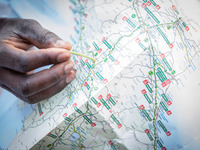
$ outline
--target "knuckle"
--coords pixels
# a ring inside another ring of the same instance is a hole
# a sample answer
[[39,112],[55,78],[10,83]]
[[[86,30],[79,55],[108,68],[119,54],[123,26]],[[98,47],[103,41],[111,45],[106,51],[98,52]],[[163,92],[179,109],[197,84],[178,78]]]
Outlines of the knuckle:
[[53,44],[58,38],[55,34],[45,29],[42,31],[42,35],[40,40],[41,44],[46,44],[46,47],[53,47],[54,45]]
[[60,80],[60,79],[62,75],[61,71],[56,72],[52,73],[51,77],[54,82],[55,80],[55,82],[59,80]]
[[22,57],[21,58],[17,60],[16,64],[17,68],[17,71],[24,73],[25,73],[29,71],[28,64],[28,60],[26,56]]
[[29,104],[35,104],[36,103],[34,99],[31,97],[24,97],[22,100]]
[[36,99],[32,96],[27,96],[29,97],[25,97],[24,101],[25,101],[29,104],[35,104],[36,103]]
[[38,22],[32,19],[22,19],[18,22],[17,26],[18,30],[25,33],[28,33],[28,30],[29,32],[32,27],[40,25]]
[[27,96],[25,97],[25,101],[30,104],[34,104],[40,102],[42,99],[42,94],[40,93],[35,94],[30,96]]
[[24,81],[22,85],[21,85],[19,89],[21,90],[19,91],[22,96],[25,97],[29,96],[31,94],[31,90],[30,85],[27,81]]
[[49,64],[53,64],[54,62],[54,61],[48,51],[44,51],[46,52],[41,55],[42,60],[44,60],[44,62],[48,65]]
[[37,20],[31,19],[25,19],[29,26],[30,24],[33,25],[40,25],[39,22],[35,21]]
[[62,84],[57,84],[56,87],[55,94],[59,93],[61,91],[66,87],[67,83],[64,81],[66,80],[62,81]]
[[30,19],[26,19],[22,20],[24,22],[20,25],[24,28],[30,28],[31,27],[40,25],[36,20]]

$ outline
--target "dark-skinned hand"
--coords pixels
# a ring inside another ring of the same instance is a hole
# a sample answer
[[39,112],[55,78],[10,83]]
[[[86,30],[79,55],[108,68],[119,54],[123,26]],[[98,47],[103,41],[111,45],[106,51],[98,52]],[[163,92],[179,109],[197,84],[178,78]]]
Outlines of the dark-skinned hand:
[[[26,102],[31,104],[39,102],[56,94],[66,87],[75,77],[75,73],[76,72],[72,71],[74,64],[70,59],[70,55],[69,51],[72,47],[71,44],[63,41],[55,34],[45,29],[37,22],[33,20],[25,19],[20,19],[16,18],[14,19],[0,18],[0,86],[4,88],[12,93],[19,98]],[[33,69],[52,64],[52,66],[48,69],[40,71],[41,72],[34,73]],[[39,49],[37,50],[32,50],[33,45]]]

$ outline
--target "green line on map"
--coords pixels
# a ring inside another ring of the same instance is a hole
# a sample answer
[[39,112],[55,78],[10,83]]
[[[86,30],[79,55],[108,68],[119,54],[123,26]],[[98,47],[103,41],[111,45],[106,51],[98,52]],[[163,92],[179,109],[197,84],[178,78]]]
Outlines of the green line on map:
[[112,113],[111,118],[113,119],[118,126],[120,123]]
[[147,135],[152,142],[153,140],[153,138],[150,134],[149,132]]
[[65,117],[65,120],[69,122],[71,121],[71,119],[67,117]]
[[161,103],[160,103],[163,108],[167,113],[168,109],[162,101]]
[[150,99],[147,94],[144,94],[144,96],[150,105],[152,103]]
[[85,64],[83,60],[81,59],[80,61],[83,66],[85,66]]
[[109,110],[110,108],[110,106],[106,103],[104,99],[103,98],[99,101],[101,101],[105,107]]
[[164,93],[162,94],[161,95],[166,102],[168,102],[168,99]]
[[91,99],[94,103],[96,106],[98,104],[97,100],[93,97]]
[[153,121],[152,120],[149,115],[144,108],[142,111],[145,115],[149,121]]
[[146,48],[140,41],[139,45],[145,52]]
[[103,40],[103,43],[110,49],[113,47],[106,41],[108,40]]
[[162,59],[165,64],[169,70],[170,72],[172,69],[167,60],[165,59],[167,58],[164,58]]
[[57,136],[50,133],[49,135],[48,133],[48,136],[53,138],[56,139],[57,137]]
[[145,9],[150,16],[155,20],[158,25],[160,22],[152,12],[146,7],[145,8]]
[[155,7],[157,5],[154,0],[149,0]]
[[170,44],[169,40],[168,39],[161,29],[158,27],[157,28],[157,29],[161,35],[168,45]]
[[104,79],[98,71],[96,74],[102,82]]
[[136,27],[134,23],[129,19],[126,19],[126,22],[134,28]]
[[158,122],[161,127],[165,133],[166,131],[167,133],[167,129],[166,128],[160,120]]
[[89,49],[89,46],[87,42],[85,41],[84,43],[87,49],[88,47]]
[[109,57],[111,60],[112,61],[114,62],[115,60],[111,54]]
[[148,85],[150,84],[146,84],[146,87],[151,94],[153,92],[150,86]]
[[158,67],[158,70],[160,74],[164,80],[167,80],[167,78],[164,73],[160,67]]
[[74,107],[75,111],[79,113],[80,114],[82,114],[82,111],[76,107],[75,108]]
[[85,115],[83,116],[85,120],[87,120],[89,124],[92,124],[92,121]]
[[163,146],[162,144],[158,139],[157,142],[161,149]]
[[109,100],[115,107],[116,103],[110,96]]
[[114,145],[111,145],[111,147],[113,150],[117,150]]
[[156,72],[156,74],[162,83],[163,81],[164,83],[164,80],[160,73],[161,72]]
[[38,105],[39,112],[41,115],[42,111],[41,104],[40,103],[36,104]]
[[96,50],[97,50],[98,52],[99,48],[95,42],[92,43]]

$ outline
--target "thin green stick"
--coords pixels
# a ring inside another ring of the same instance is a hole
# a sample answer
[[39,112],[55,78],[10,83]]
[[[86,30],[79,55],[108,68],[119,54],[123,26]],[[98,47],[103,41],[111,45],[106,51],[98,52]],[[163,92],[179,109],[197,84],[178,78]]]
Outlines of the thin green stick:
[[93,58],[86,55],[82,54],[72,51],[70,51],[70,53],[76,55],[81,56],[87,58],[91,60],[95,63],[96,59]]

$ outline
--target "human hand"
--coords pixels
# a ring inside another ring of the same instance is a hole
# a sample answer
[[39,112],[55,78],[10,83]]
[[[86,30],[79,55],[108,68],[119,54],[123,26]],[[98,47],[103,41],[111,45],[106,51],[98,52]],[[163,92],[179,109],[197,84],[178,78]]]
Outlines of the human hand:
[[[21,19],[12,19],[0,18],[0,86],[6,89],[12,93],[19,98],[30,104],[36,103],[40,101],[50,97],[58,93],[70,83],[75,77],[75,73],[76,72],[72,71],[74,64],[70,59],[70,55],[69,51],[72,47],[71,44],[63,41],[55,34],[45,29],[37,22],[33,20]],[[32,71],[35,69],[49,64],[53,64],[52,68],[35,73]],[[40,50],[31,50],[32,46],[36,46]]]

